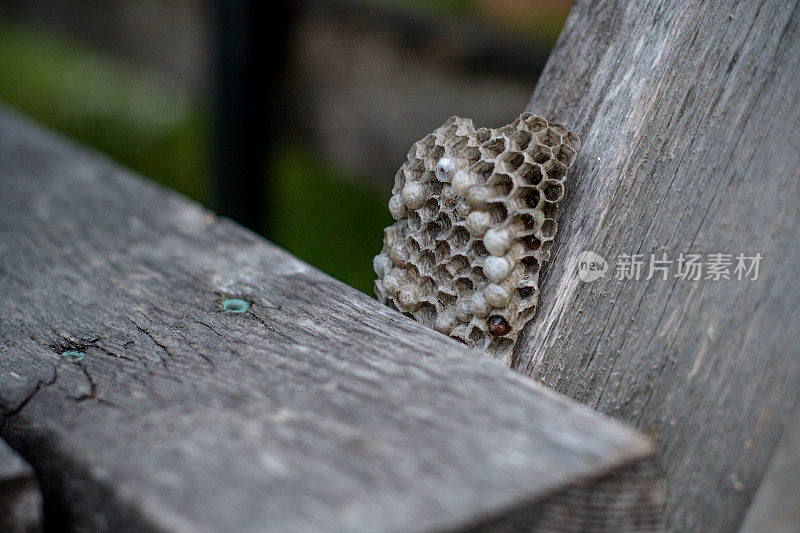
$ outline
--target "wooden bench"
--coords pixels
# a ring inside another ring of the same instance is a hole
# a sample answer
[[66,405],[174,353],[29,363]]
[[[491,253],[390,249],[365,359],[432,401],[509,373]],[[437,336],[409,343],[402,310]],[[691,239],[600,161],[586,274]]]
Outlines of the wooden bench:
[[[650,442],[478,357],[474,353],[383,308],[243,230],[16,120],[0,118],[0,288],[0,406],[4,413],[1,435],[34,466],[41,482],[48,516],[98,528],[132,524],[143,529],[285,529],[449,530],[521,528],[638,530],[658,527],[661,489]],[[515,350],[513,370],[591,407],[634,425],[656,442],[666,476],[666,528],[673,530],[798,529],[798,441],[800,248],[800,3],[582,1],[575,5],[529,105],[530,110],[570,126],[584,141],[566,190],[551,262],[543,272],[539,310]],[[612,261],[621,254],[762,253],[761,276],[751,282],[604,279],[582,284],[576,275],[574,258],[589,249]],[[241,298],[253,305],[244,313],[223,313],[222,298]],[[66,350],[86,354],[80,361],[67,359]]]
[[[518,528],[645,530],[659,527],[663,494],[651,442],[618,424],[565,399],[330,278],[237,225],[5,113],[0,118],[0,317],[0,401],[3,437],[37,470],[50,523],[91,530],[128,529],[183,531],[431,531]],[[222,310],[225,299],[242,299],[250,308],[232,307]]]

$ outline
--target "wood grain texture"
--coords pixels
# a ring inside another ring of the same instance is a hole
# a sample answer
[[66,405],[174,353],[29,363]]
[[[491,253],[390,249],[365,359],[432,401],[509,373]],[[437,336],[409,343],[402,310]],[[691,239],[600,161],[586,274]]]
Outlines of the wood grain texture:
[[[514,369],[590,406],[632,423],[658,440],[666,471],[669,527],[678,530],[734,530],[741,522],[771,458],[800,383],[800,283],[797,278],[800,253],[800,12],[797,0],[757,2],[619,1],[577,1],[527,109],[564,124],[583,139],[560,212],[553,257],[544,278],[539,311],[515,351]],[[758,281],[685,281],[671,277],[667,280],[617,281],[611,275],[589,284],[579,281],[574,262],[581,251],[594,250],[612,263],[621,254],[665,254],[674,261],[681,253],[763,253]]]
[[41,495],[34,471],[19,455],[4,442],[0,439],[0,531],[7,533],[30,533],[39,531],[42,525],[42,504]]
[[750,507],[740,533],[755,533],[767,531],[771,533],[794,533],[800,530],[800,403],[796,402],[794,411],[785,429],[781,440]]
[[[663,493],[650,442],[622,426],[565,399],[326,276],[238,226],[6,115],[0,115],[0,402],[3,435],[38,470],[50,519],[91,530],[200,531],[447,531],[478,527],[493,530],[536,524],[540,528],[635,530],[658,528]],[[219,306],[223,296],[244,298],[253,304],[247,313],[223,313]],[[87,356],[72,362],[60,354],[77,348]]]

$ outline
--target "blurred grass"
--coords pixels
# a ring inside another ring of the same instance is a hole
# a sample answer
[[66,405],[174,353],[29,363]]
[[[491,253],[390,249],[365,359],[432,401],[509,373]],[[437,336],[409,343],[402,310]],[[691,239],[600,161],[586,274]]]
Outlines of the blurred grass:
[[288,145],[276,151],[269,173],[276,178],[272,190],[274,211],[271,216],[275,229],[274,242],[314,265],[319,267],[346,283],[372,296],[374,276],[372,259],[381,249],[384,228],[392,222],[385,199],[379,199],[374,192],[345,180],[343,173],[338,173],[299,145]]
[[[35,30],[0,16],[0,99],[47,126],[103,152],[120,163],[206,205],[214,205],[211,166],[211,115],[207,104],[169,80],[48,33]],[[391,222],[385,200],[318,158],[312,148],[289,142],[273,151],[267,167],[271,192],[271,240],[299,257],[360,290],[372,295],[372,257],[381,249],[382,229]],[[514,32],[523,39],[550,43],[556,39],[571,2],[565,0],[371,0],[380,2],[403,3],[405,7],[473,19]]]
[[[105,153],[123,165],[207,205],[213,205],[211,174],[210,114],[208,107],[180,87],[146,72],[57,37],[0,19],[0,99],[49,127]],[[269,203],[274,207],[272,240],[304,260],[364,292],[372,295],[372,257],[380,250],[383,228],[391,221],[386,206],[372,191],[345,180],[344,173],[336,171],[315,157],[312,149],[295,143],[274,151],[268,169],[273,197]]]
[[187,92],[165,80],[49,35],[0,19],[0,99],[43,123],[107,154],[119,162],[204,203],[209,202],[208,113]]
[[475,21],[486,26],[493,27],[499,32],[507,34],[511,33],[518,39],[540,46],[551,47],[557,40],[572,4],[572,0],[400,0],[368,0],[372,2],[394,5],[403,8],[409,8],[425,13],[442,14],[458,18]]

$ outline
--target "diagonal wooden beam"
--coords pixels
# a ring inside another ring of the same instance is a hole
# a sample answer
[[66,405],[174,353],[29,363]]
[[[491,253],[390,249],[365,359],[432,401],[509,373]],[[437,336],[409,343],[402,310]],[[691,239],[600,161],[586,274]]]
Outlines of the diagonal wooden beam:
[[[515,369],[585,404],[633,424],[659,441],[667,476],[669,527],[679,530],[735,530],[743,518],[780,437],[782,426],[800,387],[800,284],[796,278],[800,255],[800,129],[800,13],[797,0],[764,2],[596,1],[578,0],[527,108],[572,128],[583,140],[559,214],[559,230],[536,317],[515,353]],[[646,269],[651,254],[677,261],[681,253],[721,254],[763,255],[758,280],[680,280],[674,263],[667,279],[617,280],[612,275],[621,254],[642,254]],[[585,284],[574,268],[581,251],[595,251],[611,263],[607,277]]]

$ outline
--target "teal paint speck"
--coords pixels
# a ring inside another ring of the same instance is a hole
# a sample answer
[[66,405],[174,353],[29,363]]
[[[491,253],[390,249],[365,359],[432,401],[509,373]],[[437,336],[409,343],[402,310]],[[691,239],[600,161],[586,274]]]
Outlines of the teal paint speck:
[[227,299],[222,302],[222,310],[226,312],[237,313],[244,313],[249,309],[250,305],[247,301],[240,299]]
[[61,353],[61,356],[65,358],[71,362],[78,362],[84,359],[86,355],[84,352],[74,350],[70,350]]

